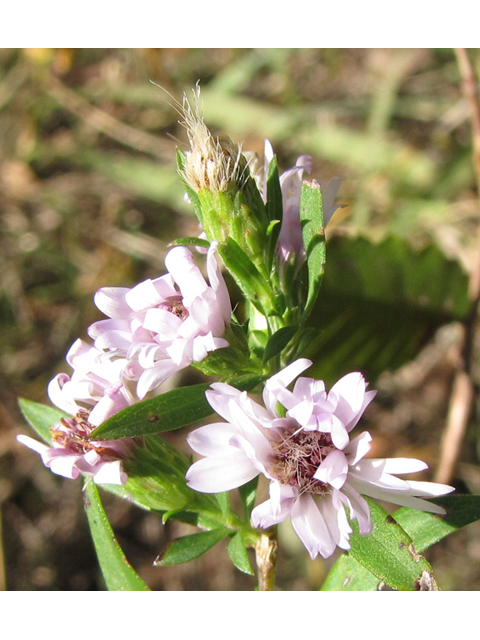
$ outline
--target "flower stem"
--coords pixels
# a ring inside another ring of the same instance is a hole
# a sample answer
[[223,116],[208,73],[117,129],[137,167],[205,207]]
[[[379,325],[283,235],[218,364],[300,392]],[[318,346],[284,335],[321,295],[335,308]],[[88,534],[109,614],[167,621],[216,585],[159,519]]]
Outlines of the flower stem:
[[277,535],[277,527],[272,527],[261,534],[256,544],[255,549],[258,572],[258,591],[271,591],[274,587],[276,561],[278,548]]

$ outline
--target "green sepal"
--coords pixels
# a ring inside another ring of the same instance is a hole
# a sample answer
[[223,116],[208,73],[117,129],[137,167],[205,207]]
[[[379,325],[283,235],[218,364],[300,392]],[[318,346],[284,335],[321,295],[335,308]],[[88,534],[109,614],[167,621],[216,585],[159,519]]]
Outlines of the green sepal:
[[248,555],[247,549],[244,540],[241,530],[234,534],[229,543],[228,548],[228,554],[234,565],[241,571],[249,575],[254,575]]
[[303,242],[307,257],[308,277],[308,290],[304,313],[305,318],[308,316],[317,297],[324,273],[326,258],[324,224],[321,187],[315,180],[310,183],[304,181],[302,185],[300,204],[300,218],[302,229]]
[[209,388],[210,384],[198,384],[172,390],[150,399],[132,405],[115,414],[104,422],[92,432],[91,439],[98,440],[108,440],[131,437],[137,437],[174,430],[191,424],[212,414],[213,412],[205,397],[205,391]]
[[148,587],[132,567],[125,556],[115,536],[102,504],[98,489],[91,479],[87,477],[84,487],[84,505],[91,533],[101,570],[108,590],[113,591],[150,591]]
[[220,528],[209,531],[196,533],[179,538],[169,543],[153,562],[154,566],[170,566],[185,563],[197,559],[211,549],[219,542],[230,534],[230,530],[226,528]]

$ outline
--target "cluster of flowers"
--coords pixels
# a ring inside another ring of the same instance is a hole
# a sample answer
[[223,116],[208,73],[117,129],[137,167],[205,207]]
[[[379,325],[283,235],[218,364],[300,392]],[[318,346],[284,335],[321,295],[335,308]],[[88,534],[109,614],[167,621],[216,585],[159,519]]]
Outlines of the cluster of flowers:
[[[216,493],[238,488],[262,473],[269,481],[270,497],[251,512],[254,527],[266,528],[290,518],[293,526],[312,558],[331,555],[337,546],[348,550],[351,528],[347,514],[358,521],[360,535],[370,534],[372,527],[369,508],[364,495],[435,513],[443,513],[441,507],[421,499],[448,493],[453,488],[438,484],[401,480],[395,474],[419,472],[427,467],[422,461],[407,459],[364,459],[370,448],[371,436],[367,431],[350,440],[350,434],[374,396],[360,373],[350,373],[337,382],[328,393],[323,382],[299,376],[312,362],[300,358],[267,380],[263,392],[263,405],[226,383],[214,383],[206,395],[211,407],[227,422],[210,424],[194,431],[188,438],[191,448],[203,457],[192,465],[187,474],[188,485],[199,492]],[[134,444],[131,440],[102,442],[89,439],[94,428],[122,409],[154,394],[169,377],[194,362],[201,361],[212,351],[229,345],[223,336],[232,314],[229,294],[216,260],[218,242],[212,242],[206,254],[207,282],[194,261],[193,253],[184,246],[173,247],[165,258],[167,273],[157,279],[145,281],[131,288],[101,288],[95,295],[95,305],[108,317],[88,327],[92,345],[77,339],[66,356],[73,374],[58,374],[47,387],[51,402],[71,416],[51,427],[52,447],[21,435],[19,441],[41,454],[44,464],[63,477],[76,478],[81,473],[92,476],[97,483],[125,484],[127,478],[121,462]],[[280,265],[294,257],[298,266],[305,258],[299,212],[303,172],[310,171],[311,157],[302,155],[294,166],[280,177],[284,215],[276,249]],[[336,177],[322,189],[325,226],[336,209],[334,202],[340,182]],[[265,144],[265,168],[258,174],[250,167],[264,202],[266,198],[266,168],[274,155],[270,143]],[[237,172],[243,168],[235,150],[229,149],[227,165],[216,180],[223,186],[231,164]],[[207,152],[212,147],[216,159],[224,150],[207,137]],[[217,161],[208,172],[208,185],[214,182]],[[195,135],[205,145],[203,129]],[[198,159],[195,155],[194,169],[198,172]],[[287,388],[297,378],[293,390]]]
[[60,373],[48,385],[48,394],[54,405],[74,417],[52,426],[52,448],[22,434],[17,440],[41,454],[44,464],[54,472],[69,478],[77,478],[80,472],[92,476],[97,483],[124,484],[127,478],[120,461],[128,452],[132,442],[97,442],[87,439],[94,428],[119,411],[143,399],[175,373],[195,361],[202,361],[210,351],[229,345],[222,337],[231,315],[230,297],[216,259],[217,243],[212,243],[205,258],[209,285],[194,262],[192,251],[182,246],[172,248],[166,256],[167,274],[153,280],[148,279],[130,289],[121,287],[102,288],[95,294],[95,305],[109,318],[95,323],[87,329],[93,345],[79,339],[70,348],[66,360],[73,370],[73,374]]

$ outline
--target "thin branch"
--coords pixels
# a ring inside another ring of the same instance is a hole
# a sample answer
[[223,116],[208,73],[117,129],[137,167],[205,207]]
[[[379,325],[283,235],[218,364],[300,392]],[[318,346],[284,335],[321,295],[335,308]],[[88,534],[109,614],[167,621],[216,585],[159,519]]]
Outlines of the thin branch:
[[[475,395],[471,372],[471,359],[475,326],[477,321],[480,296],[480,224],[477,231],[477,238],[478,251],[476,265],[471,274],[469,285],[469,296],[472,303],[472,312],[470,317],[463,327],[463,336],[458,347],[456,371],[454,377],[448,413],[440,450],[440,459],[435,480],[442,483],[449,483],[454,475],[472,408]],[[473,153],[473,163],[476,177],[478,194],[480,197],[480,106],[477,83],[474,69],[467,50],[458,47],[455,51],[462,80],[462,92],[469,107],[472,131]]]

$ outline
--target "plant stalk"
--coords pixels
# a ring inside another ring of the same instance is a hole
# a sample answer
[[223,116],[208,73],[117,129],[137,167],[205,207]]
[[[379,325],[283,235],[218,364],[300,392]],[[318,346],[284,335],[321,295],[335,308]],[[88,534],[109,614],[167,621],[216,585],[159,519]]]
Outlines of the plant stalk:
[[278,548],[277,535],[277,528],[273,527],[262,532],[255,546],[256,560],[258,571],[258,591],[272,591],[274,588],[276,562]]

